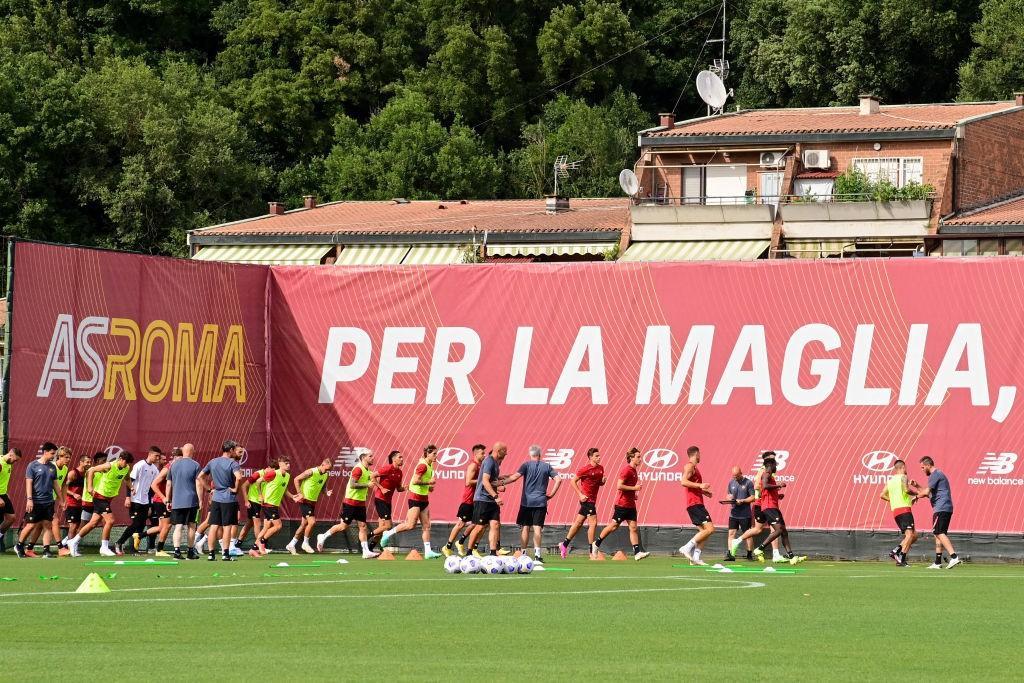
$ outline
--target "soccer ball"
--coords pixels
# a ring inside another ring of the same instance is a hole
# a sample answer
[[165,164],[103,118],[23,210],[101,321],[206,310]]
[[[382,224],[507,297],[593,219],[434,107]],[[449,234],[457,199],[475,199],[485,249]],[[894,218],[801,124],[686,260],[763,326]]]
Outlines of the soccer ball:
[[482,568],[482,572],[489,575],[496,575],[502,573],[502,565],[498,558],[494,556],[485,556],[481,562]]
[[514,574],[517,572],[518,566],[517,558],[506,556],[501,558],[500,557],[503,573],[508,574]]
[[479,572],[481,568],[479,559],[471,555],[461,559],[460,564],[460,569],[463,574],[474,574]]
[[456,574],[461,572],[461,560],[459,557],[452,556],[445,558],[444,567],[445,572],[449,574]]
[[518,573],[523,574],[528,574],[532,573],[534,566],[534,561],[530,557],[523,555],[518,559],[517,568]]

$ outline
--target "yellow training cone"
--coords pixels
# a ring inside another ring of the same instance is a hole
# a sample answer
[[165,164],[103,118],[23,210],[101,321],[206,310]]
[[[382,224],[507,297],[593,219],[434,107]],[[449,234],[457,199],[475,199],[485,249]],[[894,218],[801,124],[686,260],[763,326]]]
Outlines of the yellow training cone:
[[97,573],[90,573],[76,590],[76,593],[107,593],[111,592],[109,588]]

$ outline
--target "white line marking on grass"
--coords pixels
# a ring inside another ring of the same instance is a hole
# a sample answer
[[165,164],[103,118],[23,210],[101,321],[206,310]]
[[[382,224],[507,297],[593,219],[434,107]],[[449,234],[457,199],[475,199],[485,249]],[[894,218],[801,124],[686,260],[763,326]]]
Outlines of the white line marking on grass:
[[[473,592],[417,593],[331,594],[198,596],[190,596],[159,598],[128,598],[120,599],[107,597],[73,600],[51,601],[59,605],[96,603],[171,602],[223,601],[245,600],[316,599],[411,598],[438,597],[479,597],[486,593],[475,591]],[[519,596],[583,595],[600,594],[670,592],[706,590],[763,588],[766,584],[756,581],[687,577],[645,577],[650,578],[663,578],[687,581],[699,581],[733,585],[687,586],[683,587],[603,589],[544,591],[488,591],[486,595]],[[23,593],[17,595],[41,597],[53,595],[67,596],[80,594],[65,592]],[[165,587],[114,589],[110,593],[165,590]],[[47,602],[38,600],[10,601],[4,600],[4,605],[21,605],[25,604],[40,605]],[[315,586],[327,583],[347,583],[340,581],[326,582],[282,582],[272,585],[279,585],[283,583]],[[232,585],[232,587],[267,587],[265,582]],[[191,589],[220,588],[225,586],[198,586]]]
[[[918,572],[908,572],[905,570],[894,570],[890,572],[882,572],[870,574],[847,575],[846,578],[856,579],[863,578],[891,577],[901,575],[905,576],[937,578],[942,577],[953,577],[975,579],[1007,578],[1012,579],[1024,579],[1024,573],[1016,574],[980,575],[969,573],[965,574],[961,572],[930,572],[926,574]],[[832,578],[820,576],[816,578]]]

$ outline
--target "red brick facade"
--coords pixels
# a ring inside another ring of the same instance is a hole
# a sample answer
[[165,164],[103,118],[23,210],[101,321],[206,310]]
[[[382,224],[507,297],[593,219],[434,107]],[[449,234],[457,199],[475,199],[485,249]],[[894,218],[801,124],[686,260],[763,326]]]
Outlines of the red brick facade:
[[1024,111],[1018,110],[964,124],[964,138],[958,142],[958,160],[956,191],[956,209],[968,209],[989,203],[995,199],[1019,192],[1024,188]]

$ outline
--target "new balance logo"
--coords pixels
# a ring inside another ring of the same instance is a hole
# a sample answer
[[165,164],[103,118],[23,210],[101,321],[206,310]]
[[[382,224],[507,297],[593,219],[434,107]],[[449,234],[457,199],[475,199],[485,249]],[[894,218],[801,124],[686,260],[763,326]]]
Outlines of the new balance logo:
[[1016,453],[1008,452],[990,452],[983,457],[975,475],[1006,475],[1013,472],[1018,456]]
[[346,446],[341,448],[334,462],[334,466],[343,470],[351,470],[359,463],[360,455],[367,449],[363,447]]
[[[790,456],[790,452],[785,450],[774,450],[777,467],[775,472],[779,473],[782,472],[786,467],[788,460]],[[751,474],[755,473],[762,467],[762,452],[756,455],[752,466],[750,470]]]
[[543,460],[550,465],[553,469],[558,470],[566,469],[571,466],[575,451],[572,449],[557,449],[551,448],[546,450],[542,457]]

